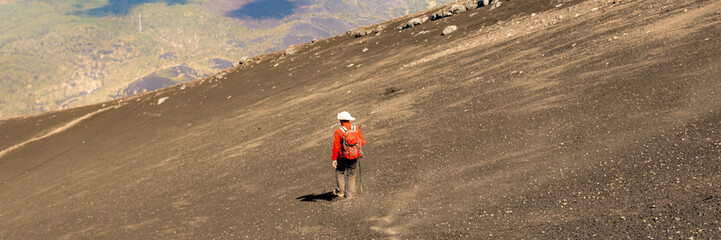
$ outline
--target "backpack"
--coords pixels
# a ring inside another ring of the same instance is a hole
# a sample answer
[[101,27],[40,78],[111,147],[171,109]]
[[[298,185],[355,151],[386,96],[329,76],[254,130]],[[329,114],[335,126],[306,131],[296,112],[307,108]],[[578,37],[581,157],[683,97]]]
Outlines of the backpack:
[[352,125],[351,129],[349,130],[344,127],[339,128],[345,133],[341,137],[341,157],[348,159],[357,159],[361,157],[360,142],[360,134],[355,125]]

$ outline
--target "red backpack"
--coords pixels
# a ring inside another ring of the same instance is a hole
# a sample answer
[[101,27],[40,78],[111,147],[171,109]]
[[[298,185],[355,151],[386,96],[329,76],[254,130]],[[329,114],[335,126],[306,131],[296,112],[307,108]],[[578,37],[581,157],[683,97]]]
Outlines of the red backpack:
[[342,126],[340,127],[344,134],[341,137],[341,157],[348,159],[356,159],[361,157],[360,142],[360,134],[355,125],[352,125],[351,129],[349,130]]

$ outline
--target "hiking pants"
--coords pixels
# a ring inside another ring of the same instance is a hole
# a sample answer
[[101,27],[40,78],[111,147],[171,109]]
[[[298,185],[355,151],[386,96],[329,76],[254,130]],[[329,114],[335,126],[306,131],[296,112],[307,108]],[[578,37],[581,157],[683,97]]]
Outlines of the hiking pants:
[[344,192],[346,197],[352,197],[355,193],[356,188],[355,179],[356,175],[356,171],[358,164],[358,159],[350,159],[338,158],[337,163],[338,163],[335,172],[337,183],[337,192]]

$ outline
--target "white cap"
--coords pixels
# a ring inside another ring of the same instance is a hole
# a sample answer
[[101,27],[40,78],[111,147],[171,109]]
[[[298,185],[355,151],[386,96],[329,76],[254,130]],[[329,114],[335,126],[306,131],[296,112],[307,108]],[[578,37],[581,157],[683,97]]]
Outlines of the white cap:
[[340,113],[337,116],[338,120],[347,120],[354,121],[355,119],[355,118],[351,116],[351,114],[345,111]]

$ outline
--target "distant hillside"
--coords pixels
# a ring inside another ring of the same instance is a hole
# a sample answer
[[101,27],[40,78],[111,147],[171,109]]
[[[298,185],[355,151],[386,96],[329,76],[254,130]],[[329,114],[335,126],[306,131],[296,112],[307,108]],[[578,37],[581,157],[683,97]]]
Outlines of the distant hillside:
[[[197,75],[173,76],[173,85],[219,71],[218,66],[228,67],[227,62],[236,63],[241,58],[285,49],[289,46],[339,34],[356,27],[385,20],[430,7],[445,1],[398,0],[394,1],[366,0],[345,1],[337,0],[287,1],[281,0],[233,1],[211,0],[89,0],[62,0],[58,1],[0,1],[0,70],[0,118],[50,111],[112,99],[138,81],[149,81],[147,77],[155,75],[160,71],[181,66],[192,69]],[[165,86],[170,83],[164,80],[147,86]]]

